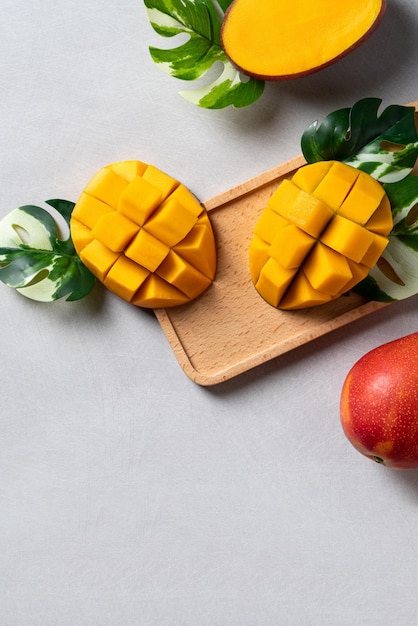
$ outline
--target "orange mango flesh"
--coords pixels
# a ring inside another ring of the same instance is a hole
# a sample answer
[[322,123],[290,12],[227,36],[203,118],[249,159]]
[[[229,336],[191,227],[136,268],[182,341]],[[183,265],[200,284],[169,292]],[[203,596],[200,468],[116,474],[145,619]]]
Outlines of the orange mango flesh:
[[86,186],[73,210],[70,225],[73,242],[78,255],[91,272],[112,291],[125,300],[135,305],[148,308],[169,307],[184,304],[196,298],[212,284],[216,270],[216,252],[214,235],[207,212],[186,187],[154,166],[138,161],[123,161],[102,168]]
[[301,76],[325,67],[353,49],[368,37],[384,16],[386,5],[385,0],[296,0],[282,0],[278,1],[266,0],[235,0],[230,6],[225,15],[221,31],[221,40],[225,52],[235,66],[248,75],[267,80],[281,80]]
[[377,262],[388,242],[388,236],[393,226],[391,207],[383,188],[378,182],[367,174],[340,162],[325,161],[304,166],[296,172],[291,180],[285,179],[271,196],[254,229],[254,235],[249,248],[250,271],[253,282],[260,295],[272,306],[287,310],[306,308],[331,301],[350,290],[367,275],[369,271]]

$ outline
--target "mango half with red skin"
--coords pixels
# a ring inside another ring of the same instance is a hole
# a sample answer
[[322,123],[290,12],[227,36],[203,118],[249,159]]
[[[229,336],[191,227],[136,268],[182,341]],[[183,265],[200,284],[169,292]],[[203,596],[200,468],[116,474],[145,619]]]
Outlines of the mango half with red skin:
[[373,460],[394,469],[418,469],[418,331],[377,347],[366,354],[356,362],[349,372],[343,384],[340,402],[340,413],[343,430],[349,441],[360,453]]

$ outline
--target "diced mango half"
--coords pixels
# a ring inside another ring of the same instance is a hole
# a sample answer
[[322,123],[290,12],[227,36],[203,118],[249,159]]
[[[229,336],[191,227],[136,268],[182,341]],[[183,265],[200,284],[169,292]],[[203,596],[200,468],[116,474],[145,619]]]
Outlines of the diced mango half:
[[101,169],[86,186],[73,210],[70,223],[71,234],[75,248],[82,261],[105,286],[125,300],[137,306],[152,308],[176,306],[189,302],[203,293],[211,284],[215,277],[217,260],[215,238],[209,217],[205,209],[188,189],[178,181],[154,166],[139,161],[131,160],[111,164]]
[[307,165],[300,168],[290,180],[284,179],[270,198],[254,229],[254,234],[249,247],[250,271],[253,283],[260,294],[269,304],[282,309],[299,309],[329,302],[350,290],[367,275],[368,271],[376,264],[388,242],[388,236],[394,226],[390,204],[382,186],[367,174],[338,161],[327,161]]

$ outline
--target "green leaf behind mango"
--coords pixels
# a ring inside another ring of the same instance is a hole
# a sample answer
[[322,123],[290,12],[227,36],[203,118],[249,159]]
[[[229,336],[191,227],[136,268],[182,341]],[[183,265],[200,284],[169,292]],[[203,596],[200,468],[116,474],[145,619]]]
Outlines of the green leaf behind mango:
[[304,132],[301,140],[302,152],[308,163],[324,160],[339,160],[368,173],[383,183],[395,182],[404,178],[412,171],[418,156],[418,135],[415,124],[415,107],[392,105],[388,107],[379,115],[378,110],[382,101],[377,98],[365,98],[357,102],[350,108],[340,109],[327,115],[321,123],[313,122]]
[[151,46],[149,50],[153,61],[165,72],[176,78],[188,81],[194,81],[204,77],[217,61],[224,66],[220,75],[205,86],[195,90],[181,91],[180,95],[192,103],[204,108],[215,109],[223,108],[231,105],[238,108],[250,105],[258,99],[263,93],[265,82],[248,77],[242,78],[240,73],[231,63],[225,54],[220,43],[220,30],[222,22],[221,8],[224,12],[231,2],[224,0],[216,4],[209,0],[144,0],[148,18],[153,29],[163,37],[170,38],[179,35],[188,35],[187,41],[174,48],[162,49]]
[[[61,239],[58,235],[58,226],[51,213],[40,207],[32,205],[26,205],[12,211],[0,223],[0,280],[27,297],[39,301],[52,301],[65,298],[70,301],[81,299],[89,293],[95,284],[95,278],[82,262],[75,251],[71,238]],[[68,225],[74,203],[64,200],[55,199],[46,202],[60,214]]]

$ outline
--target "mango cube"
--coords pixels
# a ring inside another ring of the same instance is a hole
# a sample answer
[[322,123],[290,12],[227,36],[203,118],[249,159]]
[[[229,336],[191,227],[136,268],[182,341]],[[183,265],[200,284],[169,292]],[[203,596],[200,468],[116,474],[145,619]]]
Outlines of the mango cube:
[[379,206],[373,214],[369,219],[366,224],[366,228],[371,231],[377,234],[385,236],[390,228],[393,220],[391,208],[389,200],[386,194],[385,194]]
[[[216,265],[216,250],[211,244],[213,238],[213,234],[208,216],[205,211],[199,217],[193,229],[177,244],[171,249],[177,253],[194,267],[211,280],[213,276],[213,269]],[[205,250],[205,254],[202,254],[201,250]]]
[[159,267],[156,273],[162,278],[185,294],[190,298],[194,298],[206,288],[211,282],[205,275],[200,272],[172,250],[171,249],[166,257]]
[[276,307],[277,307],[281,299],[287,288],[291,283],[296,271],[284,268],[278,264],[275,260],[270,257],[262,268],[256,284],[258,291],[268,303]]
[[176,188],[180,183],[164,172],[152,165],[148,165],[142,176],[144,180],[148,182],[161,191],[162,195],[164,199],[168,197]]
[[119,257],[118,253],[112,251],[96,239],[92,239],[84,248],[80,250],[79,255],[82,261],[99,280],[103,282],[110,269]]
[[268,206],[276,211],[279,215],[295,225],[309,235],[317,238],[333,216],[333,211],[323,202],[319,199],[299,189],[292,181],[285,179],[270,199]]
[[132,304],[146,308],[160,308],[180,305],[187,301],[184,293],[175,288],[175,287],[152,272],[130,301]]
[[318,162],[303,166],[297,169],[291,180],[302,190],[309,194],[313,194],[318,185],[329,171],[333,164],[333,161],[318,161]]
[[305,262],[303,268],[304,273],[310,284],[314,289],[326,295],[333,296],[341,291],[352,278],[352,274],[348,263],[346,257],[323,244],[319,241]]
[[280,215],[268,206],[267,206],[261,215],[254,229],[254,233],[257,237],[270,244],[272,243],[276,233],[279,229],[288,224],[288,220]]
[[103,281],[105,286],[123,299],[130,301],[135,295],[150,273],[145,268],[129,259],[121,254],[105,276]]
[[72,212],[71,218],[82,224],[91,230],[102,216],[112,212],[113,208],[109,205],[83,192],[76,204]]
[[344,255],[355,262],[361,262],[364,256],[374,241],[375,235],[360,225],[340,215],[336,215],[321,237],[321,241],[331,248]]
[[169,247],[164,243],[143,229],[141,229],[133,240],[125,250],[125,255],[132,260],[143,266],[149,271],[154,272],[169,252]]
[[111,164],[111,169],[117,174],[129,182],[138,176],[142,176],[148,166],[146,163],[141,162],[137,160],[127,160]]
[[370,268],[374,267],[381,256],[386,247],[388,243],[388,238],[378,235],[374,235],[373,241],[371,245],[363,257],[361,261],[362,263]]
[[189,232],[196,222],[196,215],[183,206],[177,199],[169,197],[154,213],[148,220],[144,227],[148,233],[150,233],[170,246],[173,246],[180,242]]
[[116,210],[118,204],[119,198],[122,192],[128,184],[125,178],[119,176],[112,168],[106,167],[100,170],[91,180],[85,188],[84,192],[89,195],[103,202]]
[[360,172],[356,184],[338,209],[338,213],[363,225],[371,218],[379,206],[381,201],[385,195],[385,191],[380,183],[364,172]]
[[118,252],[123,251],[134,236],[138,232],[139,228],[136,224],[117,211],[113,211],[98,219],[91,232],[93,238],[97,239],[111,250]]
[[250,254],[249,261],[250,271],[251,277],[254,283],[257,283],[261,270],[270,257],[270,245],[258,237],[254,237],[251,242],[249,248]]
[[308,253],[315,243],[315,239],[293,224],[288,224],[277,231],[269,250],[270,256],[276,260],[283,267],[291,269],[298,268]]
[[286,310],[296,310],[302,308],[300,303],[303,303],[303,307],[311,307],[323,304],[329,301],[329,296],[313,288],[309,281],[302,271],[297,276],[297,280],[292,281],[289,287],[285,292],[280,304],[280,308]]
[[140,176],[135,176],[128,185],[122,192],[119,198],[118,205],[118,211],[142,227],[143,225],[161,203],[163,198],[163,193],[157,188]]
[[324,177],[315,188],[314,195],[328,205],[333,211],[337,211],[347,197],[351,192],[354,185],[359,176],[359,171],[340,162],[334,162]]

